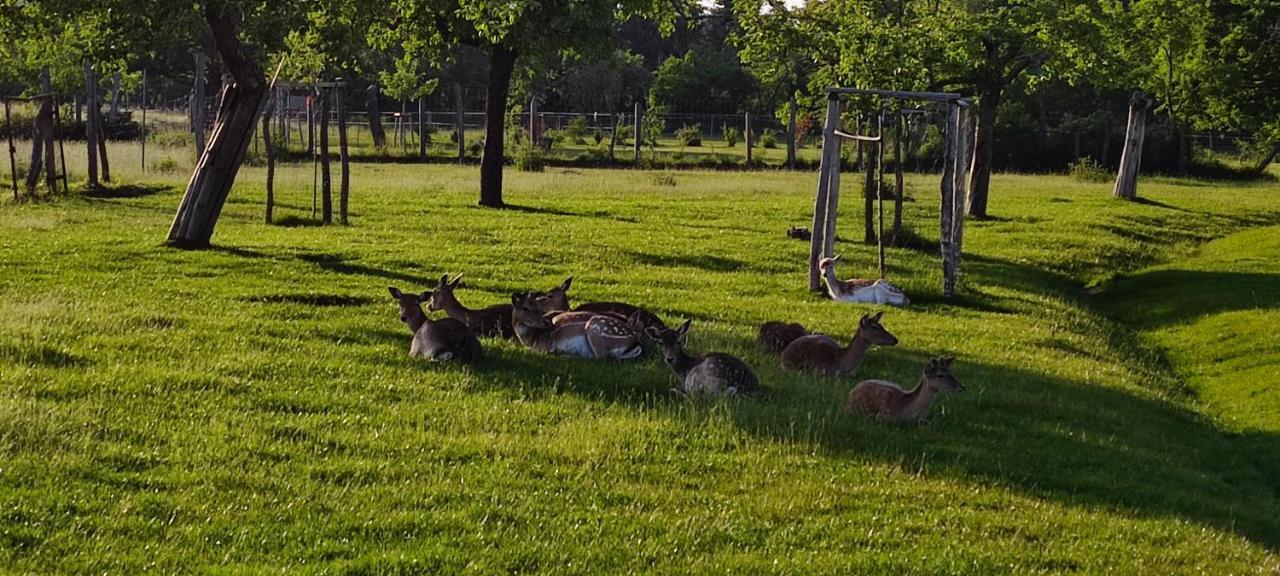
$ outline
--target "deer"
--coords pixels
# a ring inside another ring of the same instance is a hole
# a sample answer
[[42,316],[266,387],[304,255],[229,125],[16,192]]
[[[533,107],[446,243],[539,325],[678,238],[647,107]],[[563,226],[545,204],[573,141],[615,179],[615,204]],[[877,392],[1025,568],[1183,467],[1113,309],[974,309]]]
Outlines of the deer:
[[887,346],[896,346],[899,340],[884,328],[880,322],[884,311],[871,315],[862,316],[850,343],[843,347],[830,337],[822,334],[812,334],[800,337],[787,346],[782,353],[781,358],[783,368],[791,371],[809,370],[836,376],[854,373],[860,365],[870,347],[874,345]]
[[610,359],[627,360],[640,356],[644,350],[636,330],[626,322],[607,315],[594,315],[582,321],[557,325],[541,311],[536,293],[516,294],[512,294],[513,330],[519,341],[527,347],[541,352],[570,355],[590,359]]
[[638,321],[643,328],[654,327],[665,330],[666,326],[657,316],[642,308],[621,302],[594,302],[581,304],[571,308],[568,293],[574,277],[570,276],[561,285],[541,294],[535,293],[539,307],[544,313],[553,315],[553,322],[557,324],[578,321],[582,316],[566,314],[568,312],[584,312],[610,316],[623,321]]
[[806,228],[793,226],[789,226],[786,233],[787,237],[790,238],[805,241],[809,241],[812,237],[812,233]]
[[649,327],[645,329],[646,335],[659,345],[664,360],[679,380],[678,392],[687,395],[695,394],[710,395],[748,395],[759,391],[759,381],[749,366],[739,358],[725,353],[711,353],[700,356],[691,356],[683,348],[692,320],[687,320],[676,330]]
[[822,258],[819,262],[819,268],[827,287],[829,296],[835,301],[905,306],[910,303],[903,291],[884,279],[871,280],[861,279],[838,280],[835,275],[835,263],[840,259],[839,255],[828,258]]
[[423,312],[421,304],[430,300],[433,294],[430,290],[419,294],[406,294],[395,287],[388,287],[389,293],[399,306],[401,321],[407,325],[413,334],[410,350],[411,356],[434,361],[449,361],[465,364],[472,364],[482,358],[482,348],[473,333],[460,321],[448,317],[434,321]]
[[763,352],[776,355],[781,354],[787,346],[797,339],[810,334],[808,330],[802,325],[798,323],[787,323],[779,321],[770,321],[761,325],[758,333],[757,342]]
[[499,337],[511,339],[515,337],[512,327],[512,315],[511,306],[507,304],[499,304],[480,309],[469,309],[462,305],[455,296],[454,290],[461,285],[462,276],[458,275],[451,281],[446,273],[441,278],[428,304],[428,310],[432,312],[443,311],[448,317],[463,322],[474,334],[485,337]]
[[857,413],[877,421],[901,423],[914,423],[924,418],[933,402],[940,393],[957,393],[965,391],[965,386],[951,373],[954,357],[939,357],[930,360],[922,371],[920,381],[914,389],[908,392],[895,383],[884,380],[870,380],[859,382],[851,391],[844,409],[848,413]]

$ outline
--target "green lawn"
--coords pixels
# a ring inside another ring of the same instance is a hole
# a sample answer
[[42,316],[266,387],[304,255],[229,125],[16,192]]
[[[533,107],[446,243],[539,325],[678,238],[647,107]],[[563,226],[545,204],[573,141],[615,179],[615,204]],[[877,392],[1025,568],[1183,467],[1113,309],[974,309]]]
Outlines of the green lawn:
[[[281,171],[277,227],[262,224],[263,170],[247,169],[227,206],[210,251],[190,252],[162,247],[185,174],[160,175],[118,197],[0,205],[0,571],[28,572],[234,571],[676,573],[1274,573],[1280,569],[1280,353],[1275,330],[1280,279],[1280,187],[1148,178],[1142,204],[1113,201],[1108,187],[1056,177],[999,175],[994,182],[991,219],[968,226],[962,299],[943,302],[935,248],[889,250],[890,276],[912,296],[913,306],[884,315],[901,346],[873,350],[857,376],[913,383],[927,357],[952,353],[967,392],[946,398],[925,424],[908,428],[868,423],[838,412],[854,380],[789,374],[753,347],[757,324],[783,318],[846,338],[867,308],[826,302],[805,291],[806,244],[785,238],[787,225],[808,225],[814,174],[550,170],[539,175],[507,171],[507,211],[477,208],[474,166],[355,165],[352,227],[310,225],[310,166]],[[546,289],[573,274],[575,300],[620,299],[651,307],[669,321],[693,317],[691,348],[737,353],[756,369],[766,391],[756,400],[685,400],[670,393],[675,379],[655,356],[625,365],[544,356],[486,339],[489,359],[474,370],[435,367],[407,357],[409,339],[385,286],[420,289],[445,272],[466,274],[459,297],[472,306],[506,301],[513,290]],[[850,177],[842,217],[842,276],[874,273],[874,250],[860,243],[858,184]],[[906,224],[926,240],[936,239],[936,176],[909,175]],[[121,152],[117,179],[138,180],[137,158]]]

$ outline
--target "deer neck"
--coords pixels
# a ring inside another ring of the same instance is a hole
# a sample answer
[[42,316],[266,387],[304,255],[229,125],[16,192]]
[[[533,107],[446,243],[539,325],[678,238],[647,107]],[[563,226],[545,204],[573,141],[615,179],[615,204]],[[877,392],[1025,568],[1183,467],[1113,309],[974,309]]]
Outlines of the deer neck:
[[682,377],[697,365],[701,359],[688,354],[681,348],[677,354],[675,360],[672,364],[672,369],[678,376]]
[[521,343],[531,348],[545,351],[551,348],[553,338],[554,326],[550,328],[543,328],[516,321],[513,327],[517,337]]
[[440,299],[440,306],[447,316],[456,320],[466,322],[468,316],[471,310],[463,306],[451,293],[449,296]]
[[408,326],[415,335],[428,321],[428,318],[420,305],[408,313],[407,322]]
[[823,275],[824,281],[832,298],[837,297],[843,294],[843,288],[837,279],[833,267],[828,267]]
[[923,416],[928,410],[937,393],[936,389],[927,383],[926,379],[922,376],[916,387],[906,395],[907,401],[900,416],[905,419],[910,420],[916,420]]
[[856,370],[864,358],[868,350],[871,346],[871,342],[863,336],[861,328],[855,334],[849,345],[844,348],[839,360],[840,370],[843,372],[850,372]]

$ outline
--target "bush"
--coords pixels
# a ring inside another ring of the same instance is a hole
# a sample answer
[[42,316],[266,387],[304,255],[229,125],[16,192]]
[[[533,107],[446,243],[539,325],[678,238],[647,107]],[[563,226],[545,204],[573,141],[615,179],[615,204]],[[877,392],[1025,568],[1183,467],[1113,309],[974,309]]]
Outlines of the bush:
[[572,119],[564,131],[565,135],[569,137],[574,143],[581,143],[587,134],[588,130],[587,119],[583,116],[577,116]]
[[184,130],[164,130],[153,132],[148,136],[151,143],[161,147],[172,148],[194,148],[195,144],[194,135]]
[[1084,182],[1097,183],[1108,182],[1112,180],[1112,176],[1109,170],[1108,170],[1097,161],[1089,157],[1084,157],[1078,161],[1069,165],[1068,174],[1076,180]]
[[151,172],[159,174],[172,174],[178,172],[179,169],[177,161],[171,158],[165,158],[151,163],[150,170]]
[[484,141],[477,140],[473,141],[467,145],[467,151],[469,155],[478,157],[482,155],[484,147]]
[[761,134],[760,141],[762,147],[772,149],[777,147],[777,134],[775,130],[767,129]]
[[634,134],[634,126],[626,124],[616,127],[617,135],[617,145],[626,145],[630,142],[629,138]]
[[592,136],[594,142],[597,146],[601,144],[604,138],[604,134],[602,130],[598,127],[594,129]]
[[676,138],[683,146],[700,147],[702,143],[702,137],[700,129],[700,124],[695,124],[691,126],[685,126],[676,131]]
[[517,170],[524,172],[543,172],[545,168],[545,157],[541,148],[534,146],[522,146],[516,150],[514,161]]
[[735,146],[741,139],[742,134],[740,129],[726,125],[723,129],[723,137],[727,145],[731,147]]

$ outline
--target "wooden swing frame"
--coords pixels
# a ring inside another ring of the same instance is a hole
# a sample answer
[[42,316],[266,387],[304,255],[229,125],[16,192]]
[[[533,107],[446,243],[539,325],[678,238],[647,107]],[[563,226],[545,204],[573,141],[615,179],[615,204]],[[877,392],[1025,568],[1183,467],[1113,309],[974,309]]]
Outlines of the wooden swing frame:
[[[868,158],[867,191],[873,191],[879,204],[878,259],[880,279],[885,277],[884,201],[884,126],[887,100],[936,102],[946,106],[945,142],[940,205],[940,246],[943,274],[943,296],[949,299],[953,297],[960,272],[967,179],[969,168],[968,110],[971,103],[959,94],[835,87],[827,89],[827,107],[813,220],[809,262],[809,290],[816,292],[822,291],[822,280],[818,265],[821,259],[833,256],[839,200],[841,158],[840,151],[843,140],[878,143],[875,160]],[[846,132],[841,125],[842,98],[853,95],[879,97],[879,111],[876,124],[876,134],[868,135]],[[899,190],[901,195],[901,159],[898,153]]]

